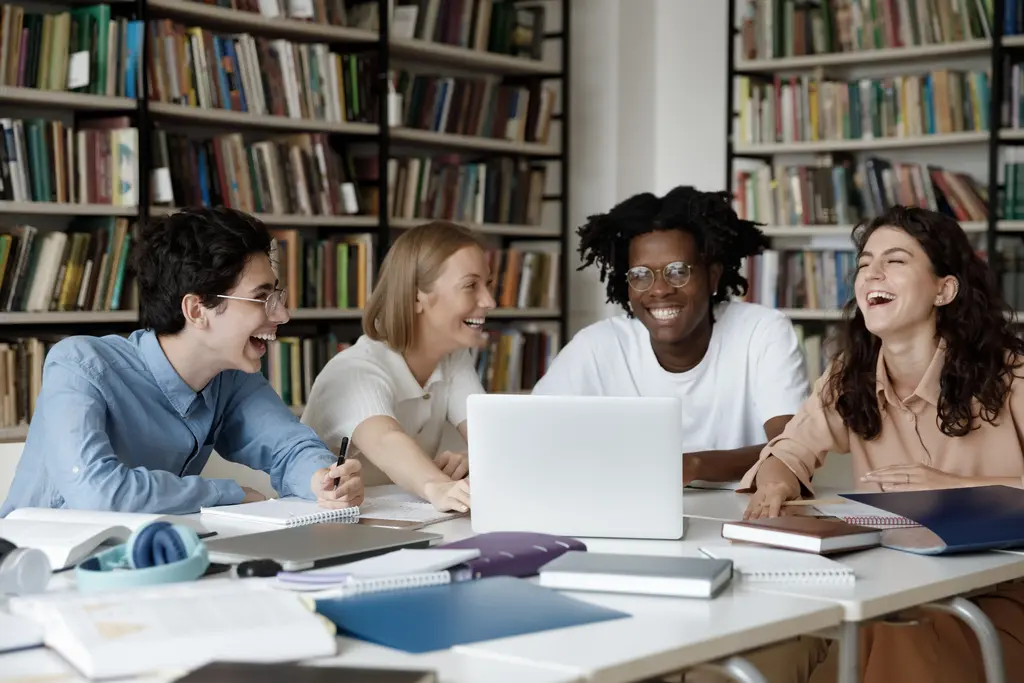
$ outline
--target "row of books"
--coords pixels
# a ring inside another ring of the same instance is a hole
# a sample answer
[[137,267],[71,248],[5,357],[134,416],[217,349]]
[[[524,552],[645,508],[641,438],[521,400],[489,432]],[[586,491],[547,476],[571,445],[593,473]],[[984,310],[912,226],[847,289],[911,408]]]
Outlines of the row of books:
[[272,115],[331,122],[375,122],[377,116],[373,80],[375,55],[333,54],[327,44],[299,43],[244,34],[219,34],[200,27],[189,27],[166,19],[149,23],[149,33],[154,47],[149,52],[151,74],[149,95],[153,100],[206,109],[220,109],[263,115]]
[[835,310],[841,308],[853,295],[852,283],[856,269],[856,254],[851,250],[825,250],[786,251],[766,250],[760,255],[746,259],[744,265],[744,272],[749,284],[746,300],[775,308],[797,308],[819,310]]
[[476,351],[476,366],[481,382],[488,393],[512,393],[529,392],[549,368],[560,348],[560,335],[555,331],[508,329],[488,329],[488,345]]
[[524,159],[498,158],[483,162],[468,162],[458,155],[393,159],[388,160],[388,198],[391,216],[397,218],[441,219],[470,222],[539,225],[542,218],[542,206],[546,177],[546,165],[531,164]]
[[986,186],[970,176],[938,167],[909,163],[893,163],[873,156],[856,162],[847,155],[819,155],[814,165],[785,166],[781,164],[737,171],[734,207],[740,217],[769,225],[848,225],[877,216],[893,205],[916,206],[942,212],[963,221],[986,221],[988,216]]
[[1003,192],[1001,196],[1002,218],[1010,220],[1024,220],[1024,160],[1018,147],[1009,147],[1004,151],[1005,161],[1002,168]]
[[274,341],[268,343],[266,352],[261,361],[261,371],[286,405],[298,409],[306,405],[314,381],[327,362],[338,353],[351,346],[352,342],[339,336],[332,331],[324,335],[315,337],[280,336]]
[[[368,13],[357,3],[348,3],[344,0],[194,0],[206,4],[210,4],[226,9],[256,13],[270,19],[306,20],[316,24],[360,27],[360,20]],[[364,0],[362,6],[375,5],[375,0]],[[347,5],[352,4],[351,10]]]
[[159,129],[155,131],[155,147],[158,151],[157,165],[169,167],[172,192],[167,204],[179,206],[226,206],[251,213],[333,216],[359,214],[361,205],[359,191],[349,157],[333,150],[327,134],[297,134],[278,136],[257,142],[247,142],[240,133],[203,139],[171,134]]
[[984,71],[957,71],[942,69],[927,74],[841,81],[805,75],[782,79],[777,77],[771,83],[759,83],[747,77],[737,78],[739,91],[739,141],[743,144],[897,138],[988,130],[990,91],[990,76]]
[[138,133],[126,116],[101,119],[83,120],[77,130],[60,122],[41,119],[0,119],[0,200],[107,204],[117,206],[136,206],[138,202]]
[[1002,293],[1008,305],[1015,311],[1024,310],[1024,244],[1017,238],[999,239],[995,257],[992,264],[998,274]]
[[[958,42],[992,37],[992,0],[894,0],[863,2],[859,0],[821,0],[812,3],[794,2],[790,0],[748,0],[744,6],[741,30],[743,57],[749,60],[778,58],[817,54],[842,53]],[[1014,5],[1016,0],[1007,0],[1007,5]]]
[[467,78],[431,75],[402,71],[393,76],[395,91],[401,96],[402,108],[401,117],[402,125],[417,129],[490,138],[547,143],[556,102],[555,88],[534,83],[527,86],[503,85],[498,77]]
[[505,250],[488,250],[486,254],[491,275],[490,292],[500,308],[556,308],[559,304],[560,247],[557,243],[540,241],[512,241]]
[[35,410],[35,405],[41,388],[43,363],[46,354],[56,340],[35,338],[0,339],[0,428],[9,428],[28,423]]
[[365,307],[374,278],[374,255],[373,236],[368,234],[348,235],[333,235],[323,238],[311,237],[296,229],[272,230],[272,253],[279,280],[287,290],[288,308],[331,308],[344,309]]
[[818,325],[810,326],[796,323],[794,326],[800,348],[804,358],[808,380],[812,384],[823,374],[834,355],[836,346],[835,337],[838,327],[834,324]]
[[55,91],[73,91],[99,95],[136,97],[140,91],[143,38],[142,22],[111,17],[110,5],[104,4],[85,6],[57,13],[26,12],[21,5],[3,3],[0,7],[0,85],[24,87]]
[[127,265],[132,239],[128,219],[104,217],[77,218],[66,231],[40,232],[35,226],[25,225],[0,229],[0,308],[4,312],[81,311],[112,311],[124,308],[137,308],[135,290],[130,284]]
[[541,59],[545,24],[545,9],[542,5],[518,8],[513,0],[397,0],[392,21],[392,35],[399,38],[412,38],[478,50],[537,59]]

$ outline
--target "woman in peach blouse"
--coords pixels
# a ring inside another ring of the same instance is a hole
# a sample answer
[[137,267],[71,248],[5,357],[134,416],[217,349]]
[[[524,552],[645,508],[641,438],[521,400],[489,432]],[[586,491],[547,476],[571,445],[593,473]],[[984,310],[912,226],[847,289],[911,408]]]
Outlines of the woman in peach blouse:
[[[954,219],[930,211],[897,206],[853,233],[858,257],[853,300],[847,305],[834,364],[816,383],[812,394],[781,435],[768,443],[738,489],[753,492],[745,516],[752,518],[779,516],[783,501],[813,495],[812,476],[829,452],[851,453],[858,491],[899,491],[1000,484],[1024,488],[1024,384],[1017,377],[1024,374],[1024,341],[1015,335],[994,276]],[[966,626],[951,616],[930,613],[915,615],[916,624],[879,622],[863,627],[861,641],[861,669],[865,682],[888,681],[972,682],[985,680],[976,638]],[[1000,632],[1008,681],[1024,680],[1024,584],[1011,584],[973,598]],[[808,680],[819,683],[836,679],[837,650],[822,647],[821,659]]]

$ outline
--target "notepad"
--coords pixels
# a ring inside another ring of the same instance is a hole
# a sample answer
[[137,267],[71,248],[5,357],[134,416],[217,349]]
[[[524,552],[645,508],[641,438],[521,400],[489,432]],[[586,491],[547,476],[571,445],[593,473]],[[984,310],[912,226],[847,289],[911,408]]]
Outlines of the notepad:
[[322,508],[317,502],[295,497],[280,498],[242,504],[201,508],[201,514],[234,519],[239,521],[268,524],[287,527],[301,526],[323,522],[351,519],[356,520],[361,515],[359,506],[337,509]]
[[879,528],[917,527],[918,523],[910,519],[872,506],[854,502],[845,503],[819,504],[813,507],[821,515],[838,518],[850,524]]
[[457,550],[431,549],[401,549],[392,552],[337,566],[298,572],[280,572],[277,576],[278,585],[287,589],[301,591],[332,591],[341,596],[449,583],[452,579],[449,569],[479,556],[479,550],[473,549]]
[[698,550],[707,557],[732,561],[734,573],[738,575],[741,581],[760,582],[801,583],[851,583],[855,581],[855,574],[852,569],[832,559],[819,555],[801,552],[748,546],[702,546]]
[[383,485],[366,488],[365,499],[361,508],[361,516],[365,518],[419,522],[425,525],[436,523],[459,517],[465,513],[439,511],[431,504],[405,491],[396,485]]

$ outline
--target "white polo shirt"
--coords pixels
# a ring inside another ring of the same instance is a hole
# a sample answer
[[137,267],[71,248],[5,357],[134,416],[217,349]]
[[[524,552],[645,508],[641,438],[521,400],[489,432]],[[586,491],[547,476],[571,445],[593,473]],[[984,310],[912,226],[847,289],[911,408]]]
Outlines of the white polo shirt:
[[765,423],[772,417],[796,414],[809,392],[805,364],[792,323],[783,313],[767,307],[743,302],[725,302],[715,307],[715,319],[708,351],[698,365],[685,373],[670,373],[660,366],[651,345],[649,332],[639,320],[622,315],[600,321],[578,332],[557,357],[533,390],[534,394],[607,396],[678,397],[682,401],[684,430],[683,452],[736,449],[766,442]]
[[[424,386],[419,384],[400,353],[395,352],[382,342],[375,341],[364,335],[352,346],[333,357],[315,379],[301,421],[315,430],[318,436],[336,453],[344,436],[351,438],[357,426],[368,418],[381,415],[392,417],[429,457],[435,457],[440,446],[446,422],[456,427],[466,420],[468,395],[485,391],[479,380],[470,350],[460,351],[443,358]],[[368,486],[390,483],[390,479],[350,444],[349,454],[361,459],[364,484]]]

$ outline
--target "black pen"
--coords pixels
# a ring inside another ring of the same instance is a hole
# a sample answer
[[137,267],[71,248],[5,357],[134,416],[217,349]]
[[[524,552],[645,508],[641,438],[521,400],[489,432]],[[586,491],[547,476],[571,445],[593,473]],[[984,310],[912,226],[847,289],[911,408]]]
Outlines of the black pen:
[[[342,466],[345,462],[349,440],[349,437],[343,437],[340,445],[338,458],[337,461],[337,466]],[[337,489],[340,484],[340,477],[336,477],[334,481],[334,488]]]

